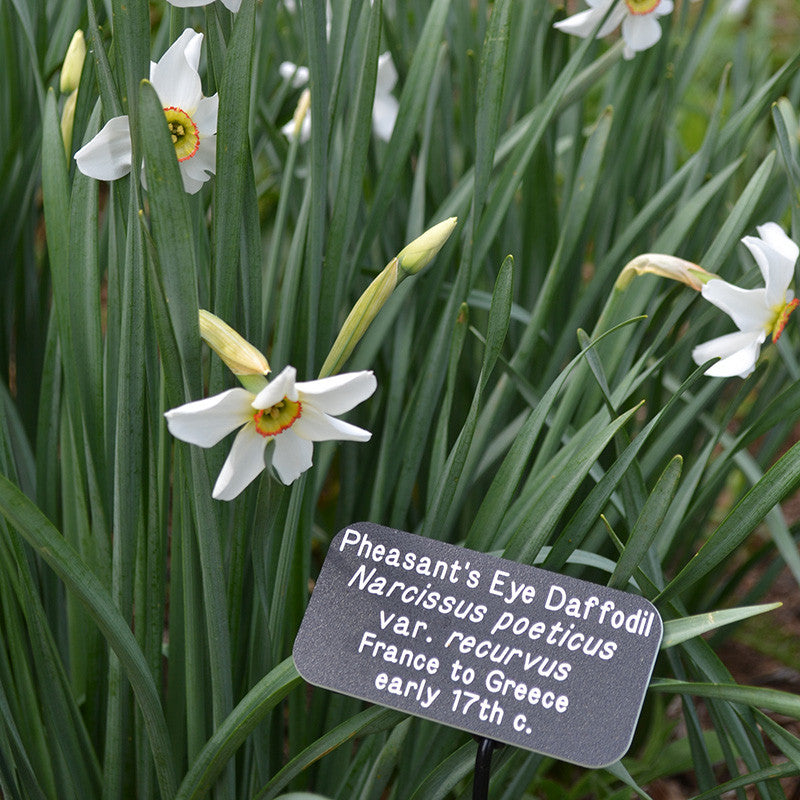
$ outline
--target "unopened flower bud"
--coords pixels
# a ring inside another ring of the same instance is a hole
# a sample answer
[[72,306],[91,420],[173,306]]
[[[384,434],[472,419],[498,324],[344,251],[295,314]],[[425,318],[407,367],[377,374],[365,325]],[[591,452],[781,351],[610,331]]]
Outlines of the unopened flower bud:
[[74,33],[66,53],[61,72],[60,81],[60,92],[66,93],[75,91],[78,87],[86,54],[86,45],[83,31],[79,29]]
[[199,309],[199,324],[201,337],[232,371],[237,376],[257,375],[262,376],[267,374],[270,370],[267,359],[262,353],[222,320],[204,309]]
[[409,244],[398,254],[397,259],[400,271],[398,283],[409,275],[415,274],[428,264],[437,254],[449,237],[456,225],[457,217],[451,217],[433,226]]
[[674,256],[663,254],[648,253],[640,255],[630,261],[622,270],[616,284],[621,289],[627,287],[634,275],[653,274],[682,282],[697,291],[701,290],[703,285],[713,278],[718,276],[693,263]]

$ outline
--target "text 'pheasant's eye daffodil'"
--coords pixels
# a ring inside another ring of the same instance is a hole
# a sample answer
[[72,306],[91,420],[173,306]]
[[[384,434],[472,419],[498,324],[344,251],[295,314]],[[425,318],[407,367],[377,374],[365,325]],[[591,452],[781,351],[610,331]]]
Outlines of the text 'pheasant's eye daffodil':
[[313,441],[333,440],[369,441],[371,433],[337,418],[371,396],[378,385],[372,371],[350,373],[304,382],[296,382],[296,369],[288,366],[270,382],[263,380],[263,387],[256,394],[243,388],[234,388],[212,397],[186,404],[165,413],[169,431],[178,439],[203,447],[210,447],[235,430],[239,430],[213,489],[213,498],[221,500],[231,500],[240,494],[265,468],[266,447],[272,442],[271,463],[283,484],[290,484],[312,465]]
[[777,341],[798,301],[788,287],[794,275],[794,268],[800,249],[775,222],[771,222],[757,227],[759,237],[746,236],[741,240],[752,254],[764,278],[765,288],[742,289],[719,278],[710,279],[701,289],[703,297],[731,316],[739,331],[716,338],[695,347],[691,355],[697,364],[701,364],[714,357],[722,359],[706,371],[707,375],[722,377],[738,376],[747,377],[754,370],[761,346],[768,336]]
[[[184,188],[188,193],[195,194],[216,170],[216,134],[218,110],[218,95],[203,97],[198,67],[203,34],[187,28],[157,63],[151,62],[150,80],[161,101],[180,167]],[[111,118],[95,137],[75,153],[75,159],[81,172],[99,180],[114,180],[127,174],[131,168],[132,154],[129,121],[127,115]]]
[[674,5],[672,0],[586,0],[589,8],[558,22],[554,23],[554,27],[564,32],[584,38],[589,37],[600,22],[605,18],[596,35],[599,39],[609,34],[621,24],[621,32],[625,44],[623,54],[625,59],[631,59],[638,52],[648,49],[657,43],[661,37],[661,29],[658,18],[672,12]]

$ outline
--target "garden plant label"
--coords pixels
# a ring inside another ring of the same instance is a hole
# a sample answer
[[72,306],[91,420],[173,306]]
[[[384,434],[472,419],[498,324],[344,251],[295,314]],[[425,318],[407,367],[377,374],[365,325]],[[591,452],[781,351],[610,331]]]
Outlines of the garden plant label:
[[310,683],[500,741],[588,767],[604,767],[620,759],[630,745],[662,637],[662,621],[653,604],[639,596],[372,523],[356,523],[339,532],[333,540],[294,645],[293,657],[300,674]]

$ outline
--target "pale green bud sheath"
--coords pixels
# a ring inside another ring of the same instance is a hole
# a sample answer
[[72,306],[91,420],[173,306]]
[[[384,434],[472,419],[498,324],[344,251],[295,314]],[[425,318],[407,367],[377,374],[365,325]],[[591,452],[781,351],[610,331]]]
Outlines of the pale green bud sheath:
[[409,244],[394,258],[389,262],[383,270],[371,283],[357,301],[346,319],[319,373],[320,378],[338,373],[369,326],[399,283],[407,277],[415,274],[432,261],[452,232],[457,222],[457,217],[452,217],[431,228]]
[[86,54],[86,45],[84,35],[82,30],[78,29],[73,35],[67,50],[61,72],[60,81],[60,91],[63,93],[74,92],[78,87],[83,66]]
[[625,289],[635,275],[652,274],[682,282],[696,291],[700,291],[703,285],[713,278],[719,277],[716,274],[709,272],[696,264],[671,255],[652,253],[646,253],[638,256],[631,260],[622,270],[616,282],[616,288]]
[[201,337],[231,370],[245,387],[249,389],[256,388],[260,390],[265,385],[264,376],[270,372],[270,366],[265,356],[225,322],[210,312],[200,308],[199,313],[199,325]]
[[77,88],[68,95],[63,108],[60,127],[67,157],[69,157],[71,150],[72,137],[77,99]]
[[457,222],[457,217],[450,217],[427,230],[420,236],[405,247],[397,256],[400,273],[398,277],[398,283],[408,276],[415,274],[430,263],[450,236]]

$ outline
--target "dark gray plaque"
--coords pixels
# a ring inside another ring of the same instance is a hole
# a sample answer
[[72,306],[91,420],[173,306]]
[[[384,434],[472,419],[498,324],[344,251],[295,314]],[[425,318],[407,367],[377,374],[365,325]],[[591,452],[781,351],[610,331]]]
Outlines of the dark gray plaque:
[[298,671],[310,683],[497,740],[588,767],[605,767],[623,756],[630,744],[662,638],[662,622],[654,605],[639,596],[371,523],[357,523],[339,532],[331,544],[292,651]]

